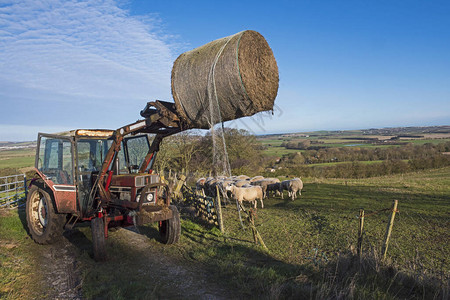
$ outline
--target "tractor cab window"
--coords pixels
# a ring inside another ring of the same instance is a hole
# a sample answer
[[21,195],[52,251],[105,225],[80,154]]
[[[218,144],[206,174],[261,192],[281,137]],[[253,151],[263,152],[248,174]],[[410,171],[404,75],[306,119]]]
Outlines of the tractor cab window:
[[72,148],[70,140],[59,138],[54,138],[41,136],[39,144],[39,158],[37,164],[37,169],[45,175],[45,176],[56,184],[64,184],[73,185],[73,171]]
[[138,171],[142,164],[148,152],[150,147],[149,142],[147,135],[137,136],[131,137],[124,139],[124,151],[125,157],[130,173],[138,172]]
[[87,203],[89,200],[89,196],[95,177],[92,176],[100,171],[107,152],[113,141],[102,139],[78,139],[76,144],[77,148],[76,152],[77,156],[77,163],[78,193],[79,200],[84,208]]
[[98,171],[101,169],[104,158],[108,150],[109,144],[107,140],[86,139],[82,139],[77,141],[77,163],[79,171],[84,172],[93,172]]

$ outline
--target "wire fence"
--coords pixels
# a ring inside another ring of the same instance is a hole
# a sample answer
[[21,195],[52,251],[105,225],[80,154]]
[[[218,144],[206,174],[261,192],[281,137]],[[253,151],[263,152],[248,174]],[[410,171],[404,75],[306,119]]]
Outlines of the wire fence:
[[9,208],[11,207],[22,206],[25,202],[27,195],[27,187],[26,178],[25,174],[19,174],[13,175],[8,176],[0,177],[0,209],[5,207]]
[[386,238],[385,230],[389,222],[388,212],[392,212],[392,208],[385,208],[366,215],[365,218],[369,217],[364,223],[364,229],[362,233],[362,246],[363,252],[369,252],[383,260],[387,253],[387,258],[403,269],[408,269],[410,272],[422,277],[426,276],[438,278],[443,282],[450,280],[450,267],[448,242],[450,237],[448,230],[450,223],[448,219],[439,218],[434,214],[408,207],[398,210],[395,219],[395,224],[393,224],[392,237],[389,242],[389,247],[383,254],[382,243]]

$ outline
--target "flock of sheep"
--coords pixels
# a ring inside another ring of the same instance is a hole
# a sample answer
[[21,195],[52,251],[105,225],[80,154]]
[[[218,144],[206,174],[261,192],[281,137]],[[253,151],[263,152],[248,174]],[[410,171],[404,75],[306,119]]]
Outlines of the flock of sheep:
[[235,199],[241,204],[244,201],[253,202],[255,209],[257,206],[257,200],[260,200],[262,209],[264,207],[263,203],[263,199],[266,198],[268,193],[271,192],[275,195],[281,196],[282,200],[284,197],[282,192],[287,191],[289,196],[293,201],[297,196],[297,192],[300,196],[303,185],[302,179],[298,178],[282,181],[277,178],[265,178],[262,176],[251,177],[244,175],[239,176],[233,176],[229,177],[223,176],[203,178],[198,179],[196,183],[196,189],[204,195],[215,198],[218,190],[223,198],[228,199],[230,196]]

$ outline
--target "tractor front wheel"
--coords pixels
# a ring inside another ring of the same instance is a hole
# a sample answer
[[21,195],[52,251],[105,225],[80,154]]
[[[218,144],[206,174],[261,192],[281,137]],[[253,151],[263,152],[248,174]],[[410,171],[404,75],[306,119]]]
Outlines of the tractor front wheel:
[[26,206],[26,216],[29,232],[34,241],[40,244],[49,244],[54,243],[57,239],[61,237],[64,230],[63,228],[66,218],[66,214],[57,214],[55,210],[54,204],[49,192],[33,184],[28,191]]
[[97,261],[102,261],[106,260],[106,246],[105,233],[104,222],[103,218],[95,217],[97,218],[92,219],[91,222],[92,241],[93,245],[93,249],[94,259]]
[[174,244],[178,242],[179,240],[181,231],[180,216],[176,206],[172,205],[169,206],[173,213],[173,217],[170,219],[159,222],[159,230],[162,242],[165,244]]

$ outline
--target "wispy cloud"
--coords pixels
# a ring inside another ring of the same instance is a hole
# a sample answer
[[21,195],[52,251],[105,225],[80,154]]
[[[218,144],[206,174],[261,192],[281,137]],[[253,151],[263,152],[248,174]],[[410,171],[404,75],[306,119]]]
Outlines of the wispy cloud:
[[[56,0],[42,1],[25,0],[21,1],[1,1],[0,6],[0,96],[3,114],[0,124],[7,125],[22,125],[56,127],[117,127],[138,118],[138,109],[144,106],[146,101],[156,98],[167,99],[170,95],[170,71],[174,57],[172,40],[158,30],[160,22],[156,17],[139,18],[132,16],[113,1],[60,1]],[[0,140],[5,139],[0,132]]]

